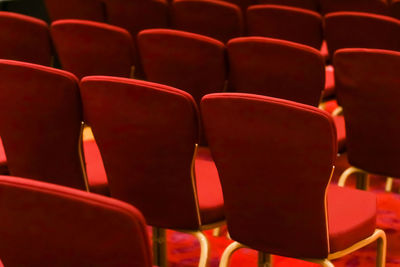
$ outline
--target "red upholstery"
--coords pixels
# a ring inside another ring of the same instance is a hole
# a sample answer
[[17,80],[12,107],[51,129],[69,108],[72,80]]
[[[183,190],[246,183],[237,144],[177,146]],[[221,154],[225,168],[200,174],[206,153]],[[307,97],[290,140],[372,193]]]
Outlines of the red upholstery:
[[326,66],[325,71],[325,88],[323,93],[324,97],[328,97],[334,95],[334,90],[335,86],[334,81],[334,71],[333,66],[329,65],[330,66]]
[[50,37],[48,26],[44,21],[31,17],[14,13],[0,11],[0,23],[1,27],[0,34],[0,59],[9,59],[29,62],[38,64],[47,65],[51,65],[51,57],[52,55]]
[[236,241],[263,252],[285,256],[301,258],[325,258],[330,253],[347,248],[372,234],[375,230],[376,208],[376,197],[371,193],[332,186],[328,188],[334,162],[336,158],[336,140],[335,127],[331,116],[322,110],[295,102],[257,95],[225,93],[208,95],[203,98],[201,108],[210,148],[219,173],[223,191],[225,211],[230,236]]
[[302,45],[286,41],[260,37],[245,37],[234,39],[227,43],[230,65],[230,80],[234,89],[239,92],[253,93],[258,94],[282,98],[316,106],[319,104],[320,96],[325,84],[325,73],[324,60],[321,54],[315,49]]
[[400,20],[400,0],[392,0],[392,1],[390,5],[390,11],[392,16]]
[[322,14],[325,14],[333,12],[344,11],[350,11],[363,12],[379,14],[388,14],[388,5],[386,0],[320,0],[320,10]]
[[259,5],[260,4],[279,5],[295,7],[317,11],[318,9],[318,0],[258,0]]
[[138,44],[146,77],[150,81],[168,85],[189,92],[198,104],[204,95],[215,92],[221,92],[224,88],[226,78],[225,47],[221,42],[201,35],[179,31],[163,29],[153,29],[142,31],[138,36]]
[[90,75],[104,75],[130,77],[131,68],[134,63],[134,43],[129,33],[125,30],[121,28],[101,23],[78,20],[62,20],[54,22],[51,26],[51,32],[55,46],[63,68],[73,73],[79,78]]
[[[97,76],[83,78],[81,85],[81,93],[83,101],[85,118],[91,127],[101,152],[108,178],[111,196],[115,197],[133,204],[141,210],[150,225],[164,228],[199,229],[199,222],[196,210],[196,203],[190,173],[195,144],[198,140],[199,123],[197,109],[193,99],[190,95],[182,91],[166,86],[137,80]],[[223,219],[221,193],[216,186],[218,177],[197,177],[198,192],[205,188],[205,181],[214,187],[206,188],[214,192],[199,192],[199,198],[207,197],[208,199],[199,199],[201,211],[201,224],[215,222],[214,219]],[[195,170],[197,174],[206,174],[217,175],[212,165],[200,158],[200,167],[207,167],[204,171]]]
[[373,48],[400,51],[400,21],[390,17],[365,13],[349,12],[339,12],[330,14],[325,17],[325,32],[329,53],[332,56],[336,50],[343,48]]
[[83,189],[84,183],[82,171],[78,155],[79,155],[78,144],[82,117],[81,116],[78,83],[76,77],[69,73],[59,70],[34,64],[5,60],[0,60],[0,133],[7,156],[7,162],[10,174]]
[[328,222],[330,251],[331,253],[346,249],[355,243],[366,238],[372,234],[376,228],[376,222],[377,202],[376,197],[373,193],[341,187],[332,184],[328,189],[327,198]]
[[0,175],[8,174],[7,160],[6,157],[3,145],[1,138],[0,139]]
[[336,137],[334,125],[331,117],[328,113],[313,107],[289,101],[254,95],[253,94],[212,94],[203,98],[201,108],[209,145],[219,173],[223,191],[225,210],[229,232],[232,238],[255,249],[265,251],[272,254],[295,257],[325,257],[328,252],[328,244],[324,202],[326,190],[336,156]]
[[123,202],[74,189],[36,181],[14,177],[0,176],[0,213],[2,218],[0,222],[0,257],[5,266],[69,266],[124,266],[151,267],[151,252],[144,219],[140,212],[135,208]]
[[334,122],[337,130],[337,136],[338,150],[339,152],[343,152],[345,150],[346,140],[346,136],[345,123],[344,116],[340,115],[341,116],[337,116],[333,117]]
[[276,5],[255,5],[248,8],[247,13],[247,23],[248,35],[253,36],[261,36],[285,40],[299,43],[313,47],[319,50],[321,47],[323,38],[322,17],[316,12],[299,8]]
[[242,10],[243,14],[245,14],[248,7],[251,5],[255,4],[255,1],[253,0],[221,0],[219,1],[228,2],[236,5]]
[[398,122],[400,118],[400,113],[398,101],[400,97],[400,79],[399,75],[400,63],[400,53],[391,51],[368,49],[343,49],[336,52],[334,59],[336,86],[338,100],[343,108],[346,125],[348,160],[350,164],[369,172],[394,177],[400,177],[400,146]]
[[69,1],[61,0],[44,0],[46,7],[49,16],[52,21],[64,19],[81,19],[95,21],[105,21],[105,14],[104,5],[101,0],[67,0]]
[[201,34],[217,39],[224,43],[233,38],[241,36],[243,33],[244,28],[241,10],[239,7],[233,4],[215,0],[175,0],[172,4],[172,26],[176,29]]

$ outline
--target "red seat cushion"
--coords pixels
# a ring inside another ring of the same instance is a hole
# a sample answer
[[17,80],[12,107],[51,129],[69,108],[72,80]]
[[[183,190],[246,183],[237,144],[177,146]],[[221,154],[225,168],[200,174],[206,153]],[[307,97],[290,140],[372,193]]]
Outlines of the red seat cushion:
[[90,140],[85,140],[83,143],[84,152],[86,164],[86,171],[87,173],[90,192],[109,196],[110,195],[107,178],[103,163],[100,152],[94,139]]
[[371,235],[376,230],[376,196],[372,193],[369,192],[339,187],[335,185],[331,185],[328,189],[327,201],[330,254],[347,248]]
[[323,93],[323,98],[326,98],[334,95],[335,82],[334,77],[334,70],[332,66],[326,66],[325,71],[325,87]]
[[195,167],[197,190],[199,202],[200,210],[201,221],[203,225],[206,224],[213,223],[224,220],[224,216],[223,205],[224,205],[222,191],[217,170],[214,162],[211,156],[209,149],[204,147],[199,147],[195,163]]
[[345,149],[346,138],[345,123],[344,116],[334,116],[333,118],[336,126],[337,132],[337,136],[338,152],[343,152]]

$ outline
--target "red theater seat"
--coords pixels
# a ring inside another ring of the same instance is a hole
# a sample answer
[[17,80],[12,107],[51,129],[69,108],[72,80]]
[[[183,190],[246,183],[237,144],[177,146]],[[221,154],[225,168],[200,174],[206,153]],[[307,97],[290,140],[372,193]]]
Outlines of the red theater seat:
[[392,16],[400,20],[400,0],[392,0],[390,6],[390,11]]
[[376,198],[373,193],[336,187],[328,187],[334,167],[336,156],[336,134],[334,122],[329,114],[315,107],[276,98],[246,94],[221,93],[208,95],[203,98],[201,105],[202,114],[211,152],[217,167],[223,191],[228,230],[232,239],[236,241],[227,248],[222,256],[220,266],[226,267],[233,252],[238,248],[247,247],[258,250],[259,252],[303,259],[321,264],[323,266],[334,266],[329,260],[341,257],[378,239],[378,249],[377,266],[385,266],[386,240],[384,231],[376,229]]
[[51,33],[55,47],[59,56],[63,69],[72,72],[79,78],[90,75],[103,75],[127,77],[131,76],[132,67],[134,64],[134,43],[129,33],[125,30],[121,28],[102,23],[80,20],[60,20],[51,24]]
[[385,15],[388,14],[388,5],[386,0],[320,0],[320,10],[322,14],[332,13],[333,12],[346,11],[365,12],[370,13],[381,14]]
[[318,9],[318,0],[258,0],[258,4],[279,5],[285,6],[296,7],[310,10],[317,11]]
[[232,38],[242,36],[244,28],[243,22],[242,13],[239,7],[233,4],[215,0],[175,0],[172,4],[172,26],[176,29],[205,35],[216,39],[225,43]]
[[57,185],[21,178],[5,176],[0,176],[0,214],[2,218],[0,222],[0,258],[5,266],[79,266],[96,266],[103,267],[122,266],[151,267],[151,252],[144,219],[140,212],[135,208],[123,202],[109,198]]
[[0,11],[0,59],[8,59],[29,62],[48,66],[51,64],[52,54],[51,44],[49,31],[47,23],[39,19],[15,13]]
[[325,32],[329,53],[332,56],[336,50],[343,48],[371,48],[392,50],[396,51],[400,51],[400,21],[390,17],[372,14],[353,12],[339,12],[335,13],[332,13],[325,16]]
[[102,0],[67,0],[69,1],[61,0],[44,0],[46,7],[49,16],[52,21],[63,19],[80,19],[87,20],[104,22],[106,16],[104,8],[104,4]]
[[320,50],[321,48],[323,38],[322,19],[321,15],[316,12],[299,8],[276,5],[255,5],[249,7],[247,11],[247,34],[250,36],[261,36],[285,40],[295,42],[313,47],[316,49]]
[[400,161],[400,144],[399,139],[400,131],[398,125],[400,114],[398,102],[400,95],[400,81],[399,77],[400,61],[400,52],[371,49],[342,49],[337,51],[334,58],[335,74],[337,86],[337,95],[343,110],[346,123],[348,158],[349,163],[353,166],[340,179],[340,185],[344,185],[347,177],[350,173],[359,172],[364,174],[371,173],[389,177],[400,177],[400,170],[398,162]]
[[[81,103],[77,78],[68,72],[33,64],[7,60],[0,60],[0,120],[0,134],[6,151],[8,168],[11,175],[30,178],[43,181],[81,189],[85,189],[85,179],[86,175],[82,168],[84,162],[80,160],[81,150],[80,139],[82,123]],[[108,187],[103,175],[103,187]],[[92,177],[97,185],[100,178]],[[93,183],[89,180],[89,185]]]
[[[215,166],[206,151],[201,151],[196,157],[196,146],[199,136],[199,118],[196,105],[192,97],[186,92],[167,86],[138,80],[100,76],[84,77],[80,84],[85,117],[92,130],[104,161],[104,165],[107,172],[111,196],[135,205],[142,212],[148,223],[154,227],[156,233],[158,228],[183,230],[196,236],[201,242],[200,266],[205,266],[207,259],[206,237],[199,231],[215,227],[224,220],[222,195]],[[159,234],[154,235],[154,243],[161,242]]]

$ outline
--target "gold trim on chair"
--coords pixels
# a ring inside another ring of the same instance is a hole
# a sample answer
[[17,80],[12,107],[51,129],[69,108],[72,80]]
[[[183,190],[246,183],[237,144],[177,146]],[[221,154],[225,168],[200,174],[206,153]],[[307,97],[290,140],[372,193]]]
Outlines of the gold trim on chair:
[[90,192],[87,174],[86,170],[86,166],[84,158],[83,143],[83,132],[85,127],[85,123],[83,122],[81,122],[81,126],[80,131],[78,145],[78,152],[81,168],[86,190],[88,192]]
[[338,184],[339,186],[344,187],[345,184],[348,177],[352,174],[358,173],[362,175],[363,176],[358,179],[357,180],[357,188],[367,190],[369,182],[368,179],[368,174],[367,172],[363,170],[352,166],[352,167],[347,168],[341,175],[339,179]]

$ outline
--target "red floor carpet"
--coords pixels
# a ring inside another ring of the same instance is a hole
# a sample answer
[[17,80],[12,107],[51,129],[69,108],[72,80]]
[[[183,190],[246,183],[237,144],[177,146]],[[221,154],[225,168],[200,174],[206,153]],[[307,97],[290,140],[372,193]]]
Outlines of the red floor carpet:
[[[385,179],[377,177],[371,177],[371,186],[370,191],[376,192],[378,200],[378,218],[377,222],[378,226],[386,232],[388,241],[387,262],[387,267],[396,266],[400,266],[400,195],[396,193],[384,193]],[[191,236],[172,231],[168,231],[168,258],[170,267],[176,267],[197,266],[199,253],[199,245],[195,238]],[[337,266],[343,266],[350,267],[363,266],[361,267],[375,266],[375,244],[374,244],[333,262]],[[219,259],[223,251],[232,241],[223,236],[214,238],[208,230],[207,235],[210,241],[211,249],[211,267],[216,267],[219,263]],[[242,249],[234,254],[230,266],[237,267],[257,266],[257,253],[250,249]],[[273,261],[275,267],[286,266],[300,267],[311,266],[319,266],[314,264],[282,257],[274,256]],[[334,177],[332,182],[336,182],[341,172],[348,166],[346,156],[341,156],[338,160]],[[398,193],[399,187],[399,183],[395,181],[393,191]],[[352,186],[352,180],[350,177],[348,181],[348,186]]]

